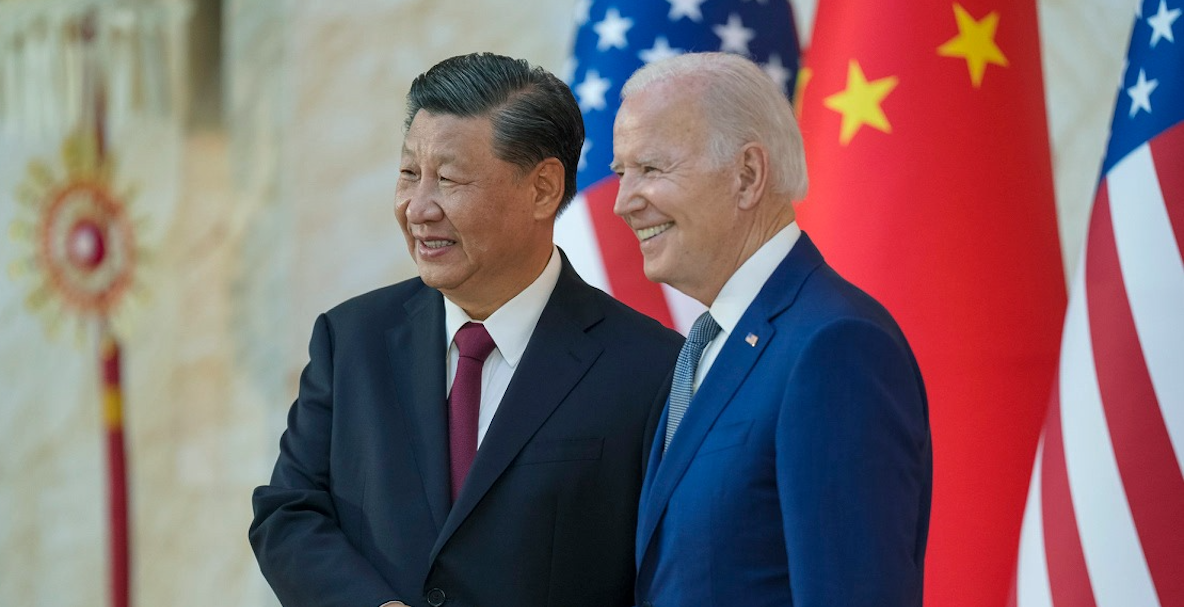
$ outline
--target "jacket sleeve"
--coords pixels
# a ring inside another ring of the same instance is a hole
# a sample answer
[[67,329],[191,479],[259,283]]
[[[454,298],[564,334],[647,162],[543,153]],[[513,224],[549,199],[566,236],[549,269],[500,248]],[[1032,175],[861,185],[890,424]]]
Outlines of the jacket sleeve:
[[289,412],[287,428],[280,441],[280,452],[270,483],[257,488],[252,495],[254,518],[249,531],[249,539],[263,574],[285,607],[374,607],[398,598],[379,572],[351,543],[340,527],[331,491],[330,458],[334,400],[333,387],[333,333],[328,317],[322,315],[316,320],[309,348],[310,361],[301,375],[298,397]]
[[921,606],[924,551],[927,536],[932,467],[927,405],[919,374],[903,339],[878,324],[861,319],[842,319],[824,326],[808,340],[792,370],[777,426],[776,468],[794,606]]

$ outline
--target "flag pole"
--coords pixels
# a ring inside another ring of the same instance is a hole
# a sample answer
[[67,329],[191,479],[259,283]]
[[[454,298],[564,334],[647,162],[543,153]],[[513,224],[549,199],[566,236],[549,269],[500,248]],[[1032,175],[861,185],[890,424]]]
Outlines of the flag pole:
[[[106,443],[108,486],[109,542],[111,607],[130,607],[130,536],[127,464],[123,426],[123,408],[121,360],[121,346],[111,326],[109,308],[105,306],[99,310],[99,366],[101,373],[102,414]],[[96,166],[105,167],[109,151],[107,138],[105,90],[97,51],[98,19],[96,9],[87,13],[83,23],[82,37],[86,45],[85,77],[87,81],[84,92],[92,103],[86,116],[83,128],[92,127]],[[108,234],[103,234],[103,240],[109,240]]]
[[121,372],[121,348],[105,317],[100,323],[100,340],[99,357],[103,402],[103,419],[105,428],[108,476],[109,480],[108,504],[110,529],[111,595],[113,607],[129,607],[130,562],[127,471],[123,424]]

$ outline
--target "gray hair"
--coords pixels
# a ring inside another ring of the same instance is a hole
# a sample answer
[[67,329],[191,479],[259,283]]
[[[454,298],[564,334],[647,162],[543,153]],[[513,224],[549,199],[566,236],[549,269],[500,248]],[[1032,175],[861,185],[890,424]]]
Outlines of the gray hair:
[[621,92],[622,100],[657,83],[684,78],[702,86],[695,91],[711,133],[709,154],[719,163],[730,160],[742,146],[757,141],[769,150],[772,190],[796,200],[804,198],[807,188],[807,173],[802,137],[790,103],[778,85],[755,62],[735,54],[712,52],[708,53],[688,53],[648,64],[633,74],[624,85]]
[[555,76],[541,67],[532,67],[527,61],[489,53],[473,53],[443,60],[413,80],[407,96],[407,115],[404,125],[405,133],[420,108],[432,113],[468,117],[490,117],[493,131],[493,150],[496,157],[527,172],[546,158],[555,157],[562,163],[565,171],[564,192],[559,208],[560,212],[568,206],[576,192],[576,172],[584,136],[584,125],[579,107],[569,87]]

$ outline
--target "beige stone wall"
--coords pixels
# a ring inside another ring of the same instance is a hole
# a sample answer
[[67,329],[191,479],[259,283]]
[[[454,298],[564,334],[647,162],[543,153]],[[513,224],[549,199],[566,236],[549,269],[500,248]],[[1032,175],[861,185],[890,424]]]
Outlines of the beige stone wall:
[[[505,2],[457,0],[228,0],[224,3],[226,120],[221,131],[182,134],[176,125],[159,125],[123,135],[124,178],[141,186],[136,202],[150,259],[141,277],[142,291],[121,320],[133,506],[135,605],[274,606],[245,541],[252,487],[266,481],[305,353],[307,336],[315,315],[344,298],[414,274],[391,213],[405,91],[414,75],[446,56],[481,49],[521,56],[558,72],[567,57],[574,0]],[[27,253],[8,229],[21,212],[11,200],[29,155],[53,155],[54,142],[0,139],[0,387],[0,605],[88,605],[106,602],[106,534],[103,461],[93,326],[76,332],[77,322],[66,319],[56,337],[47,336],[45,314],[31,312],[25,301],[30,281],[8,270]],[[1067,265],[1075,265],[1108,125],[1133,5],[1127,0],[1043,0],[1040,4],[1058,197]]]

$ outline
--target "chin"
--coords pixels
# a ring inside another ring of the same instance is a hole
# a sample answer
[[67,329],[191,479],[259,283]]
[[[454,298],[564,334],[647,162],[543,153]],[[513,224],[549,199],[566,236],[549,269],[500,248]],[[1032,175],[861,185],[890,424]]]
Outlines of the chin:
[[426,264],[417,264],[418,271],[421,279],[427,286],[438,289],[444,289],[449,286],[449,282],[447,273],[439,271]]
[[655,263],[646,262],[643,267],[643,271],[647,279],[656,283],[668,283],[669,275],[666,271]]

